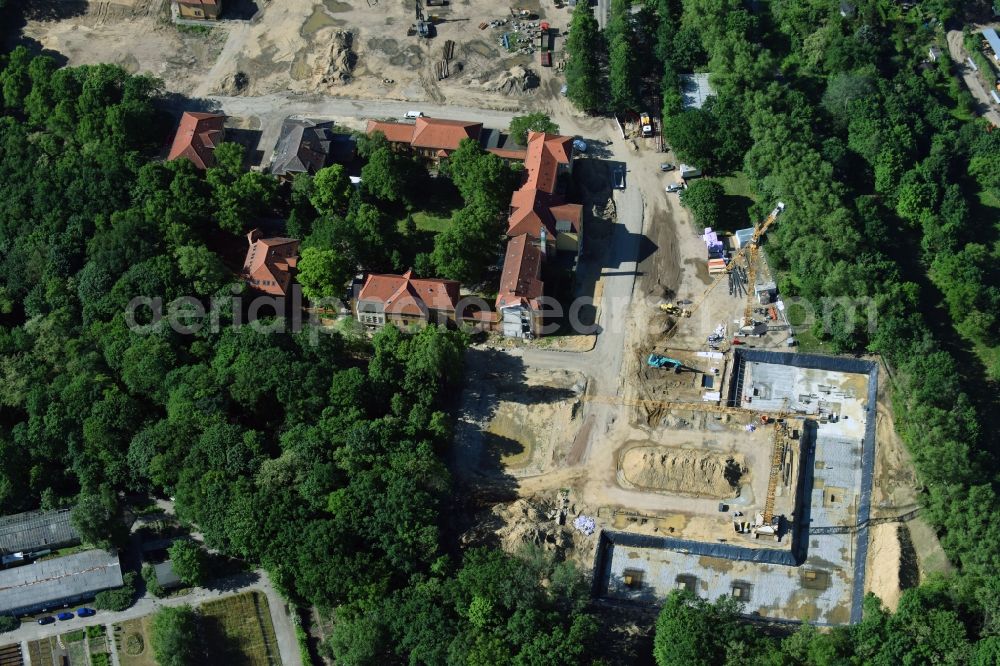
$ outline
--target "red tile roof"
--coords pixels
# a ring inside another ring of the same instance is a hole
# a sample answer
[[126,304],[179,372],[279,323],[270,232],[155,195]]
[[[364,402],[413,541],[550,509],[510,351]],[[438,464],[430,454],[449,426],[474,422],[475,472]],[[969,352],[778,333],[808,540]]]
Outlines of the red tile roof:
[[411,270],[402,275],[386,274],[369,274],[358,296],[358,302],[379,302],[387,313],[406,315],[426,315],[429,309],[450,312],[455,311],[459,298],[460,283],[450,280],[413,278]]
[[519,160],[522,161],[526,158],[526,150],[520,149],[488,148],[487,151],[505,159]]
[[366,133],[371,134],[377,131],[382,133],[386,136],[387,140],[393,143],[403,143],[410,144],[414,133],[414,125],[407,123],[385,122],[369,120],[367,126]]
[[291,271],[297,266],[299,240],[287,238],[273,238],[263,239],[259,238],[259,230],[255,229],[247,234],[249,246],[242,272],[244,278],[252,289],[273,295],[282,296],[286,295],[291,282]]
[[536,239],[540,239],[543,226],[553,242],[557,236],[556,218],[571,220],[573,231],[579,232],[582,207],[563,203],[562,197],[554,194],[560,164],[569,164],[572,158],[572,137],[530,132],[525,158],[525,167],[527,174],[524,184],[512,194],[507,234],[512,237],[527,234]]
[[570,222],[572,232],[579,233],[581,229],[582,225],[583,208],[580,204],[564,203],[559,205],[551,206],[549,212],[555,221],[566,220]]
[[172,160],[185,157],[192,161],[198,169],[205,169],[215,165],[213,150],[224,138],[225,115],[196,112],[185,112],[182,116],[174,141],[167,159]]
[[559,164],[569,164],[572,156],[572,137],[535,132],[529,132],[525,161],[525,167],[528,175],[524,187],[532,189],[536,189],[552,194],[555,190]]
[[543,284],[540,278],[541,262],[541,252],[527,233],[511,238],[507,246],[496,304],[497,310],[518,305],[526,305],[535,311],[541,308],[537,300],[543,293]]
[[544,227],[549,242],[554,241],[556,237],[555,223],[549,211],[549,196],[536,190],[522,189],[513,193],[511,204],[512,210],[509,217],[507,235],[511,237],[527,234],[536,239],[541,238],[541,232]]
[[415,147],[452,151],[458,149],[460,141],[467,138],[478,140],[482,129],[482,123],[447,119],[420,117],[416,121],[411,145]]

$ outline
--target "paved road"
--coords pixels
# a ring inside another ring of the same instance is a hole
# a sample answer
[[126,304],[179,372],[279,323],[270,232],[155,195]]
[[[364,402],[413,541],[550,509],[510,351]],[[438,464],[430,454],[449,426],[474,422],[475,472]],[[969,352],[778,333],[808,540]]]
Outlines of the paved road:
[[995,126],[1000,127],[1000,116],[992,99],[977,73],[970,68],[966,60],[967,55],[964,49],[962,30],[952,30],[947,33],[947,39],[949,54],[959,71],[966,85],[976,100],[978,108],[977,112],[988,120]]
[[130,608],[118,613],[100,611],[93,617],[76,619],[49,625],[23,624],[20,629],[0,636],[0,643],[22,642],[23,653],[27,655],[27,642],[49,637],[88,626],[106,625],[110,637],[113,624],[145,616],[163,607],[188,604],[196,606],[207,601],[243,592],[258,591],[266,594],[283,666],[302,666],[298,645],[291,619],[285,609],[285,602],[273,586],[266,573],[262,570],[215,582],[220,589],[195,588],[185,595],[166,599],[158,599],[150,595],[141,598]]
[[609,12],[609,8],[610,0],[597,0],[597,8],[595,14],[601,30],[605,29]]
[[230,116],[259,119],[262,134],[259,143],[259,149],[263,151],[262,164],[267,164],[280,132],[281,124],[286,117],[296,115],[319,119],[339,119],[402,118],[407,111],[418,110],[429,116],[478,121],[488,127],[506,129],[512,117],[518,114],[516,109],[505,111],[421,102],[417,103],[391,100],[365,100],[296,93],[275,93],[267,95],[254,97],[236,96],[206,96],[189,103],[193,105],[205,104]]

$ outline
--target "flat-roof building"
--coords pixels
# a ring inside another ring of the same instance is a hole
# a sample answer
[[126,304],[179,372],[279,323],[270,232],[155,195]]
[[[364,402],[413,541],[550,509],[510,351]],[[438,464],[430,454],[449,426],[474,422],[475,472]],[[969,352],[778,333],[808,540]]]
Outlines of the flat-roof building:
[[47,611],[92,599],[98,592],[124,585],[118,555],[101,550],[89,550],[68,556],[38,561],[31,564],[0,571],[0,615],[24,615]]

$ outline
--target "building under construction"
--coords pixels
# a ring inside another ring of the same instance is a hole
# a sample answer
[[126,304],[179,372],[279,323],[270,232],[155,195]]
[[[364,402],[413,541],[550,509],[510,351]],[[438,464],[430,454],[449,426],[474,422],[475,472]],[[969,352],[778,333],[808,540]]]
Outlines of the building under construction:
[[768,428],[769,438],[751,440],[769,445],[767,490],[758,485],[751,507],[718,506],[729,515],[714,539],[695,539],[611,531],[603,531],[595,562],[594,593],[601,597],[654,603],[681,586],[710,601],[727,594],[743,601],[747,614],[773,620],[808,621],[831,625],[859,621],[863,596],[872,478],[874,463],[877,365],[871,361],[736,348],[727,380],[726,402],[734,408],[759,414],[760,428]]

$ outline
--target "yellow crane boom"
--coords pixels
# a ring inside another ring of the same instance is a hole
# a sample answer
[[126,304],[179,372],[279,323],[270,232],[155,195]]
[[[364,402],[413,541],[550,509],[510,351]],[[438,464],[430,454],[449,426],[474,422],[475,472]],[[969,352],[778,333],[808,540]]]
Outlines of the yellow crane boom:
[[[734,270],[738,262],[745,254],[750,253],[749,261],[753,278],[748,274],[748,288],[752,297],[753,279],[755,279],[756,253],[759,241],[784,209],[784,203],[779,201],[776,206],[764,221],[755,228],[754,233],[749,241],[734,253],[726,267],[726,271],[718,274],[714,280],[687,310],[689,316],[696,311],[718,284]],[[749,305],[744,315],[744,326],[752,313],[752,305]]]

